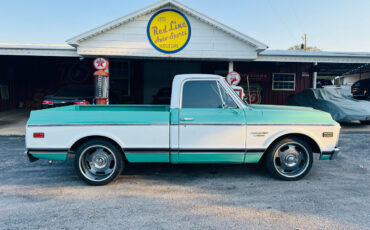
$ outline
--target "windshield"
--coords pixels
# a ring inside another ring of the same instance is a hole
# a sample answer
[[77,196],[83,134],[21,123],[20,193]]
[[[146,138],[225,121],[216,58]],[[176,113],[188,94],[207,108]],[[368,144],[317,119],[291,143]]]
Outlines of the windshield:
[[74,85],[72,86],[67,86],[63,87],[57,91],[54,95],[56,97],[92,97],[94,94],[94,87],[90,85],[83,85],[85,86],[78,85]]

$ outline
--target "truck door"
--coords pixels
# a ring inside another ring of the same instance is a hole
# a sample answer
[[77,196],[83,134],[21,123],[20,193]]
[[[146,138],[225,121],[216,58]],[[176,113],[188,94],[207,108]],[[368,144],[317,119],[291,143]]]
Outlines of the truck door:
[[179,115],[179,142],[178,161],[181,163],[243,163],[245,155],[246,143],[246,130],[244,109],[239,108],[227,92],[217,80],[198,80],[193,79],[183,82]]

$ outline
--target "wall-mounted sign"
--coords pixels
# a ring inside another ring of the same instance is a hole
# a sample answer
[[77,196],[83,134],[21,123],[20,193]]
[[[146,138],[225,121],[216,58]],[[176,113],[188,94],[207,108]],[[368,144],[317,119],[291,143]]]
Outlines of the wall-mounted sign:
[[246,91],[245,93],[245,97],[244,100],[249,104],[260,104],[261,102],[261,94],[259,90],[251,90],[250,92]]
[[170,54],[178,52],[184,48],[188,43],[190,39],[191,35],[191,29],[190,24],[188,20],[185,15],[180,12],[176,10],[170,9],[165,9],[159,11],[152,16],[148,23],[147,30],[147,35],[150,42],[154,48],[161,52]]
[[245,95],[244,93],[244,89],[242,87],[238,86],[231,86],[233,89],[241,99],[244,99]]
[[270,73],[264,72],[243,72],[245,73],[241,73],[241,74],[243,81],[247,81],[247,77],[250,82],[269,82],[270,80]]
[[240,77],[239,73],[235,72],[231,72],[226,76],[226,80],[230,85],[235,86],[239,84],[241,80],[241,75]]
[[108,68],[109,64],[108,60],[104,58],[98,57],[100,58],[96,58],[93,62],[94,68],[98,70],[106,70]]

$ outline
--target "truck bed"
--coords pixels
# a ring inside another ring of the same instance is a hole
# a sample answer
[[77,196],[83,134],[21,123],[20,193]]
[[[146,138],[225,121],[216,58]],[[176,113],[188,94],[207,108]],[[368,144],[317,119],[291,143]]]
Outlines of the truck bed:
[[170,110],[168,105],[71,105],[73,106],[68,106],[32,111],[29,119],[26,125],[47,125],[86,124],[108,124],[135,123],[152,124],[154,123],[169,124],[169,118]]
[[52,108],[49,110],[66,111],[165,111],[169,112],[169,105],[74,105],[72,106],[68,106]]

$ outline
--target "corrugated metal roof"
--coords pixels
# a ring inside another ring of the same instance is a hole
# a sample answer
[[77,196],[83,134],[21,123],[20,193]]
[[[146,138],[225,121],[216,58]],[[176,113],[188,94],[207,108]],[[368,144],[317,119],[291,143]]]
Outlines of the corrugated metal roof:
[[370,63],[370,53],[360,52],[338,52],[316,51],[308,51],[286,50],[266,50],[259,53],[258,58],[254,61],[269,62],[298,62],[321,63],[356,63],[361,64]]
[[265,50],[260,53],[260,55],[267,56],[299,56],[320,57],[361,57],[370,58],[370,53],[364,52],[338,52],[318,51],[309,51],[289,50]]

